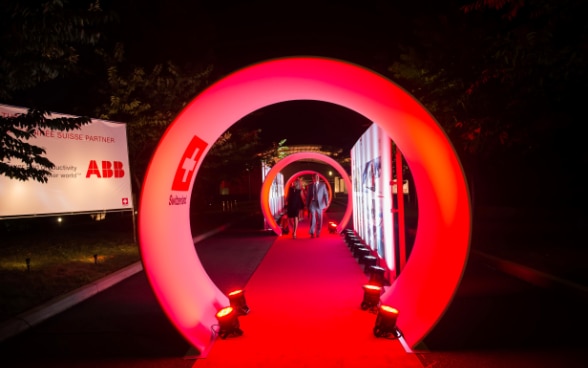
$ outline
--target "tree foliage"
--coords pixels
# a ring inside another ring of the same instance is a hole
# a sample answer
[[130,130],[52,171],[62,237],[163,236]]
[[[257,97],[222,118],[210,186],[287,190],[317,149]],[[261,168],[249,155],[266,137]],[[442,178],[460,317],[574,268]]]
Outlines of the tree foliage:
[[[0,3],[0,100],[10,103],[15,93],[28,90],[69,73],[78,65],[80,47],[96,45],[100,37],[99,26],[109,21],[109,17],[101,11],[99,1],[95,0],[73,4],[61,0],[29,1],[6,0]],[[31,179],[41,182],[47,182],[53,163],[45,157],[45,150],[30,143],[29,139],[43,133],[44,129],[65,131],[76,129],[91,121],[88,117],[51,119],[51,114],[38,106],[29,106],[28,113],[13,117],[0,117],[0,175],[24,181]]]
[[21,114],[11,117],[0,117],[0,174],[12,179],[16,179],[22,181],[35,180],[42,183],[46,183],[51,172],[55,165],[44,156],[46,152],[44,148],[31,144],[28,140],[44,134],[46,130],[68,131],[78,129],[91,121],[88,117],[68,118],[56,118],[50,119],[51,113],[38,110],[30,109],[26,114]]
[[579,116],[583,116],[583,97],[588,85],[588,24],[585,20],[588,13],[588,3],[581,0],[475,0],[459,7],[456,0],[445,11],[421,14],[410,28],[415,31],[405,40],[401,57],[388,70],[394,78],[424,104],[444,128],[462,159],[471,189],[483,201],[534,204],[548,192],[544,179],[550,177],[566,190],[549,201],[562,204],[581,203],[577,193],[583,193],[579,168],[588,166],[588,155],[582,146],[587,129]]
[[232,176],[245,170],[261,163],[259,152],[260,146],[260,129],[250,130],[245,130],[237,127],[228,129],[226,132],[222,134],[212,146],[207,156],[209,159],[202,163],[202,168],[206,170],[219,170],[219,179],[226,180],[230,180]]
[[97,44],[101,35],[101,26],[113,19],[101,10],[99,0],[72,2],[61,0],[30,1],[4,0],[0,4],[0,100],[9,100],[15,91],[26,90],[37,86],[41,83],[53,80],[75,69],[80,59],[80,49]]
[[587,61],[588,31],[585,20],[588,8],[585,2],[574,0],[547,0],[535,1],[513,0],[478,0],[460,8],[454,7],[450,12],[419,18],[411,47],[405,46],[401,59],[388,70],[420,100],[424,103],[445,128],[458,148],[466,154],[487,156],[506,151],[522,155],[534,154],[552,144],[554,133],[577,130],[575,116],[581,103],[576,92],[586,90],[588,80],[585,66]]
[[176,116],[191,100],[200,91],[207,85],[209,76],[212,70],[211,66],[186,67],[182,68],[170,61],[165,64],[159,64],[148,70],[140,66],[124,67],[122,45],[118,45],[116,51],[106,63],[110,65],[107,70],[107,84],[103,88],[103,93],[108,95],[107,103],[98,107],[96,113],[100,118],[124,122],[127,126],[127,131],[130,161],[135,185],[140,188],[148,163],[155,148],[163,133]]
[[[158,64],[148,70],[141,66],[125,67],[123,45],[118,45],[113,54],[104,56],[110,66],[107,72],[107,84],[102,90],[109,95],[108,102],[98,108],[97,114],[100,118],[118,121],[127,123],[130,161],[135,187],[140,188],[147,166],[157,144],[170,123],[193,98],[208,85],[213,72],[212,65],[188,65],[181,67],[170,61],[163,64]],[[201,166],[196,186],[209,192],[215,192],[221,180],[229,181],[260,163],[263,158],[258,153],[264,150],[259,129],[247,129],[232,127],[222,134],[213,144]]]
[[[260,153],[264,148],[260,135],[261,129],[245,129],[237,125],[230,128],[226,131],[214,142],[203,161],[194,185],[194,191],[197,197],[203,193],[219,193],[219,186],[221,182],[234,183],[261,165],[263,159]],[[203,204],[206,198],[194,198],[195,202]]]

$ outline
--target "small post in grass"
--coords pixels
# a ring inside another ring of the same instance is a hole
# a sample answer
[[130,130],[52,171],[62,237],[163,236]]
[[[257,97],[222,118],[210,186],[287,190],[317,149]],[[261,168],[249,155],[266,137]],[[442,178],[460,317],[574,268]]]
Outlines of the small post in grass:
[[97,264],[98,264],[98,255],[96,254],[93,255],[94,259],[94,263]]
[[30,264],[31,260],[30,258],[26,258],[25,260],[27,269],[27,271],[30,271]]

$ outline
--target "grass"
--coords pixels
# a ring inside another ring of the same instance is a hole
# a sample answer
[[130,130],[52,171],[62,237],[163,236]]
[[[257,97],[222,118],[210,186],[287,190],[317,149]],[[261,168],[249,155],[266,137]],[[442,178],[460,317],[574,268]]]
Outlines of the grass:
[[0,320],[5,320],[60,295],[64,294],[140,260],[139,249],[134,240],[131,212],[125,213],[109,213],[103,221],[93,221],[89,215],[63,216],[63,222],[58,223],[56,217],[37,218],[13,220],[5,220],[2,232],[2,244],[0,248],[0,298],[3,302],[0,306]]
[[[65,216],[60,224],[55,217],[26,218],[0,221],[0,301],[0,321],[4,321],[50,300],[108,275],[140,260],[139,247],[135,240],[133,220],[130,212],[108,213],[102,221],[93,220],[90,215],[77,215]],[[193,235],[198,235],[239,217],[252,209],[246,206],[227,213],[212,206],[191,217]]]

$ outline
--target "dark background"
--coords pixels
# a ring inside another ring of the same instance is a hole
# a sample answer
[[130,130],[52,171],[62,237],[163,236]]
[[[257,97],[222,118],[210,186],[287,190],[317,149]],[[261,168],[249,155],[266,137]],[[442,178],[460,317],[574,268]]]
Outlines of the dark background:
[[[456,22],[463,14],[460,5],[474,1],[444,1],[324,0],[289,2],[262,0],[223,1],[102,0],[102,9],[118,13],[118,23],[104,35],[106,42],[124,42],[128,65],[139,65],[146,68],[170,60],[177,64],[214,65],[210,84],[243,67],[272,58],[305,55],[328,57],[355,63],[385,76],[410,92],[419,87],[393,78],[390,68],[402,55],[411,55],[411,48],[450,48],[439,57],[458,56],[455,61],[464,64],[451,65],[452,60],[440,60],[453,67],[455,72],[468,76],[484,73],[468,63],[472,54],[482,60],[496,55],[476,54],[487,49],[471,43],[473,39],[482,43],[501,34],[496,11],[486,9],[478,13],[468,15],[469,23],[461,27]],[[541,107],[553,101],[523,102],[516,118],[502,120],[514,126],[511,132],[527,134],[528,142],[520,140],[518,151],[488,153],[482,158],[458,152],[478,203],[515,206],[566,206],[581,207],[588,204],[582,178],[588,157],[582,145],[588,130],[582,120],[582,94],[587,80],[579,80],[577,85],[563,83],[547,90],[565,106],[551,116],[543,116]],[[235,123],[248,128],[261,128],[263,140],[270,142],[286,139],[286,145],[318,144],[349,149],[371,122],[344,108],[319,102],[297,101],[282,103],[262,109]],[[77,78],[56,81],[40,89],[44,101],[54,111],[79,115],[74,106],[100,105],[95,86],[104,82],[105,74],[98,70],[86,79]],[[581,13],[572,19],[558,19],[558,14],[553,13],[552,19],[566,25],[562,42],[577,48],[580,59],[587,48],[586,42],[576,42],[587,34]],[[488,105],[488,120],[494,120],[502,108],[527,92],[503,90],[498,86]],[[431,90],[433,101],[449,110],[457,108],[456,97]],[[538,50],[537,59],[555,57],[550,50]],[[526,15],[508,24],[516,26],[534,17]],[[433,114],[445,127],[453,122],[449,118]],[[534,88],[538,83],[517,84],[521,90]],[[531,24],[520,29],[533,35]],[[523,156],[526,149],[534,151],[534,156]],[[560,63],[573,65],[573,60],[562,59]],[[465,36],[475,32],[481,33],[479,38]],[[565,4],[577,4],[582,2],[566,0]],[[512,35],[504,33],[505,44]],[[529,75],[542,77],[542,72]]]

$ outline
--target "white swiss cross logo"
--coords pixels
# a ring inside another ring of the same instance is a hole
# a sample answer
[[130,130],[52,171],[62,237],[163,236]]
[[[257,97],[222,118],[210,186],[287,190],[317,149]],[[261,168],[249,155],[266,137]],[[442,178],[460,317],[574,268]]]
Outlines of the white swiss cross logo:
[[172,190],[177,191],[188,191],[196,166],[200,159],[203,152],[207,145],[203,140],[196,136],[194,136],[185,151],[178,165],[172,186]]

